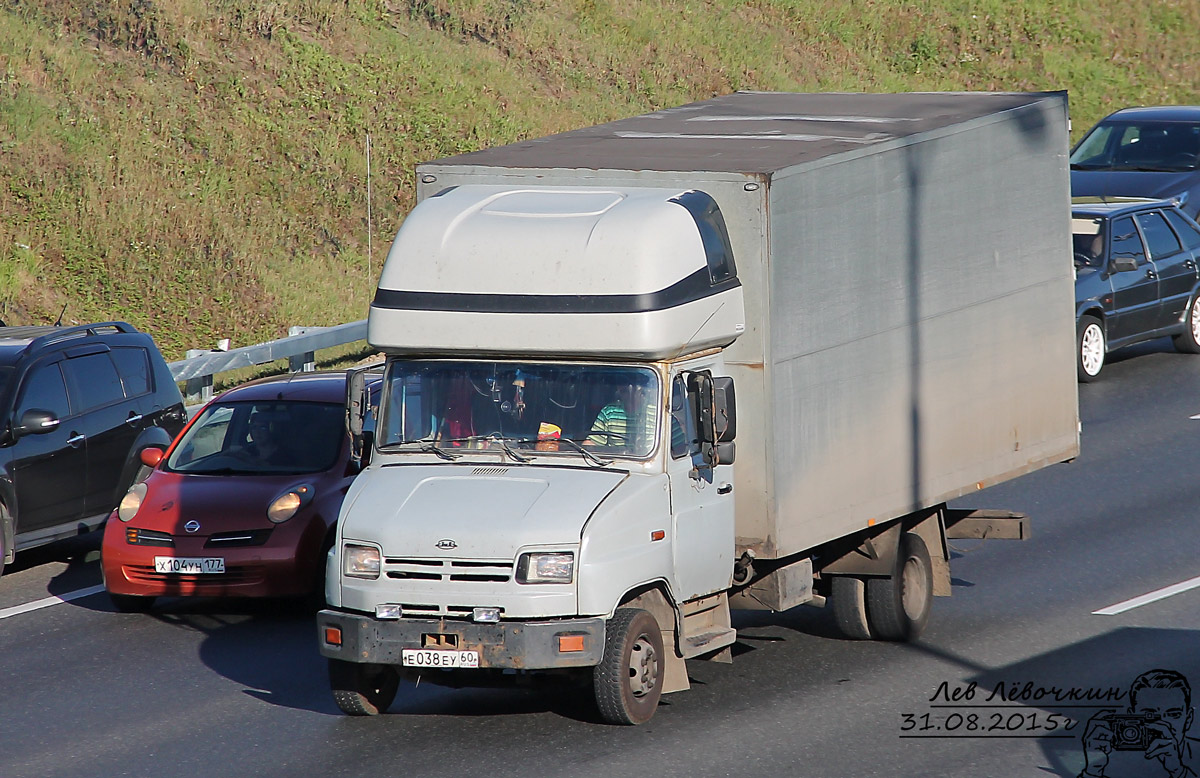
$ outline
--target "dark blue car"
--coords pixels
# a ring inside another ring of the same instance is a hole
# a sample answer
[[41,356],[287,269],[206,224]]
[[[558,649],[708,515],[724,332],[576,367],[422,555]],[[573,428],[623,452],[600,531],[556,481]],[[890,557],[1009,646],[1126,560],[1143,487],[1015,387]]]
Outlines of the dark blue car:
[[1168,335],[1172,336],[1177,350],[1187,353],[1200,353],[1200,226],[1172,202],[1130,198],[1072,198],[1072,227],[1076,277],[1077,333],[1077,364],[1079,380],[1086,382],[1098,378],[1108,352],[1130,344]]
[[1072,150],[1070,158],[1072,196],[1124,197],[1142,197],[1175,201],[1188,216],[1197,219],[1200,203],[1200,106],[1165,106],[1122,109],[1104,118],[1087,133]]

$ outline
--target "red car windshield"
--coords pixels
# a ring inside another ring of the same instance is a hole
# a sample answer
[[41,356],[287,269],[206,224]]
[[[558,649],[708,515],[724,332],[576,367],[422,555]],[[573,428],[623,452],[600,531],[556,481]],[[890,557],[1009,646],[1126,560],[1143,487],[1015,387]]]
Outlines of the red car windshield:
[[337,464],[347,438],[344,407],[338,404],[278,401],[238,402],[209,405],[176,446],[166,464],[167,470],[183,473],[220,475],[281,474],[315,473],[328,470]]

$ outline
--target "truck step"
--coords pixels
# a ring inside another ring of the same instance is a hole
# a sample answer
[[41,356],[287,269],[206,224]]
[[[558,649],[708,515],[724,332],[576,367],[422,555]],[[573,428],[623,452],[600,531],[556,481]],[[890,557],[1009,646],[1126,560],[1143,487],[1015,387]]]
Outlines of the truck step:
[[711,653],[734,643],[736,639],[736,630],[731,627],[717,627],[701,633],[685,636],[681,641],[681,648],[684,658],[694,658],[703,654]]

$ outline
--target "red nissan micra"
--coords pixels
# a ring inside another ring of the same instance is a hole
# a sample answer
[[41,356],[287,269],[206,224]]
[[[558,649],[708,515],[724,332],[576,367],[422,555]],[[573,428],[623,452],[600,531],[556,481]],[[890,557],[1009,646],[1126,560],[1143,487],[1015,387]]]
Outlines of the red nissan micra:
[[[310,595],[320,590],[326,557],[341,503],[360,465],[347,424],[349,371],[292,374],[257,380],[221,394],[203,407],[167,450],[145,449],[141,460],[153,470],[146,479],[132,487],[107,522],[102,543],[102,568],[106,588],[116,608],[125,612],[146,611],[159,596],[253,597]],[[349,406],[363,408],[362,423],[368,434],[374,425],[369,400]],[[378,373],[367,372],[362,383],[367,397],[378,389]]]

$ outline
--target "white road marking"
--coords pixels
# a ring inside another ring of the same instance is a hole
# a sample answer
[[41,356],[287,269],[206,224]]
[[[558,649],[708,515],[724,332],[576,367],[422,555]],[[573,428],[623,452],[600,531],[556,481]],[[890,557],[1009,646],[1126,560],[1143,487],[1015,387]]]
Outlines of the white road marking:
[[1116,615],[1196,588],[1200,588],[1200,577],[1195,577],[1181,582],[1093,612],[1093,615]]
[[1200,420],[1200,414],[1196,414],[1198,415],[1193,415],[1189,417],[1192,420]]
[[0,620],[31,611],[63,603],[105,591],[105,586],[101,584],[67,593],[62,595],[49,597],[21,605],[0,610]]

